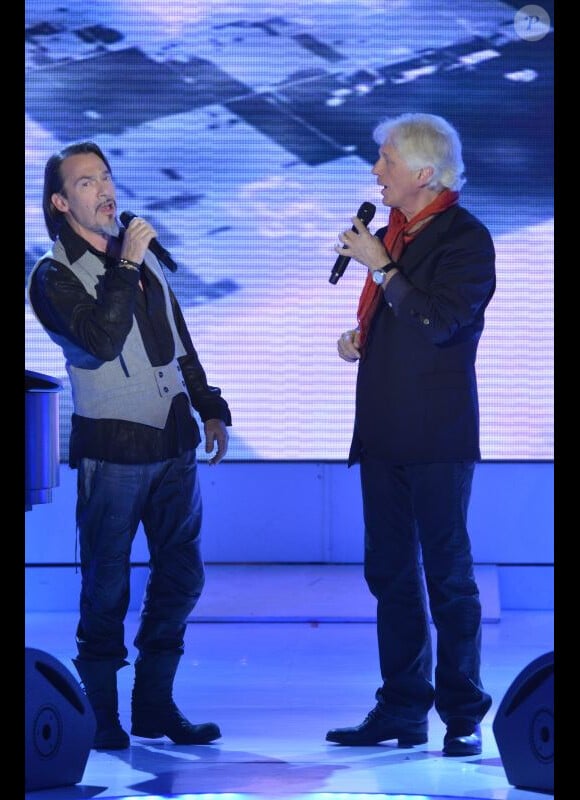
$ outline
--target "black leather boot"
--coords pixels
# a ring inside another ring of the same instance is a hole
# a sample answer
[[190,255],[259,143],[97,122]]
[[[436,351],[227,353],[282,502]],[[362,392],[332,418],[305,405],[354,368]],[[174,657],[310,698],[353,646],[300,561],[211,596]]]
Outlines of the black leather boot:
[[91,749],[119,750],[128,748],[130,744],[130,737],[121,726],[118,714],[117,672],[121,667],[126,666],[129,662],[117,660],[91,661],[76,658],[73,662],[81,679],[84,690],[96,718],[97,728]]
[[132,722],[131,733],[136,736],[147,738],[159,738],[165,735],[177,744],[207,744],[221,737],[221,732],[218,726],[211,722],[195,724],[188,721],[175,704],[172,695],[174,678],[181,655],[177,653],[140,654],[135,663],[135,680],[132,695]]
[[447,725],[442,751],[444,756],[469,756],[482,754],[482,739],[480,725],[469,720],[461,719],[451,719]]

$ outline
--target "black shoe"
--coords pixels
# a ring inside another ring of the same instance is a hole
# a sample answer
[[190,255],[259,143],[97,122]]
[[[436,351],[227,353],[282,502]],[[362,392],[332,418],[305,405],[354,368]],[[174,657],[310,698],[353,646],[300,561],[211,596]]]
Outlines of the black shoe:
[[98,727],[91,748],[98,750],[120,750],[129,748],[130,744],[130,740],[129,736],[119,723],[104,727]]
[[369,713],[363,722],[358,727],[342,728],[331,730],[326,734],[326,741],[333,742],[343,745],[356,746],[371,746],[387,740],[398,739],[398,747],[409,747],[427,742],[427,722],[403,723],[384,716],[376,706]]
[[443,756],[468,756],[479,755],[482,751],[482,742],[480,726],[473,723],[455,723],[451,720],[447,727],[447,731],[444,737],[443,746]]
[[161,708],[138,709],[134,708],[132,714],[132,721],[131,734],[144,738],[159,738],[166,736],[177,744],[207,744],[221,737],[221,732],[218,726],[214,723],[191,724],[179,710],[173,702]]

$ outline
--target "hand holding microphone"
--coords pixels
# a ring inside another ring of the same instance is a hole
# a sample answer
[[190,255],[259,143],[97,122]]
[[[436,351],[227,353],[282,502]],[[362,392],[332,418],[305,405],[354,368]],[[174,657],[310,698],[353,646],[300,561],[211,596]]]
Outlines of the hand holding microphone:
[[[147,246],[144,248],[142,256],[138,263],[142,262],[146,250],[149,249],[158,259],[162,263],[166,266],[174,273],[177,269],[177,265],[168,252],[159,242],[157,238],[153,237],[147,242]],[[138,217],[133,213],[128,211],[123,211],[120,215],[120,221],[126,229],[134,218]],[[149,233],[153,229],[149,227]],[[125,258],[130,258],[126,254]]]
[[[350,260],[350,256],[343,255],[339,255],[332,269],[329,281],[332,284],[336,284],[344,272]],[[358,211],[356,216],[367,226],[372,220],[376,211],[375,205],[369,202],[363,202]],[[355,224],[350,231],[358,235],[358,231]]]

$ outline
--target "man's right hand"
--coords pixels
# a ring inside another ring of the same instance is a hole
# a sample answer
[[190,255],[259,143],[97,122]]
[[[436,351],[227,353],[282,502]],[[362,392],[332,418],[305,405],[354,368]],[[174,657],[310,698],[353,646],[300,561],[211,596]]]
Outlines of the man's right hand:
[[158,235],[154,227],[144,219],[139,217],[133,217],[126,229],[122,244],[121,257],[138,264],[142,264],[144,257],[149,245],[150,241]]
[[343,333],[337,342],[338,355],[344,360],[348,362],[354,362],[360,358],[359,343],[360,334],[356,328]]

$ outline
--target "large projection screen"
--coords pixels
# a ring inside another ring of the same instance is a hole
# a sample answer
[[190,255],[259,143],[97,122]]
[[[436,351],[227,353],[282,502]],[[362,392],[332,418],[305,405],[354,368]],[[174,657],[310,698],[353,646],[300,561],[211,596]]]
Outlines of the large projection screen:
[[[336,256],[333,247],[363,200],[377,204],[373,232],[389,217],[370,169],[378,154],[371,131],[383,117],[414,111],[441,114],[455,125],[463,139],[467,181],[460,201],[489,226],[497,249],[497,292],[488,310],[478,360],[483,460],[551,460],[553,456],[553,15],[551,4],[524,7],[494,0],[327,1],[255,2],[120,0],[26,0],[25,252],[26,276],[49,245],[41,210],[44,163],[50,154],[72,141],[92,138],[111,159],[119,207],[149,218],[179,267],[167,277],[181,304],[194,342],[212,384],[220,386],[233,415],[229,461],[345,461],[352,432],[356,367],[338,359],[335,340],[352,326],[366,269],[352,261],[337,286],[327,281]],[[67,461],[71,399],[62,354],[43,331],[25,301],[25,368],[63,380],[60,396],[60,454]]]

